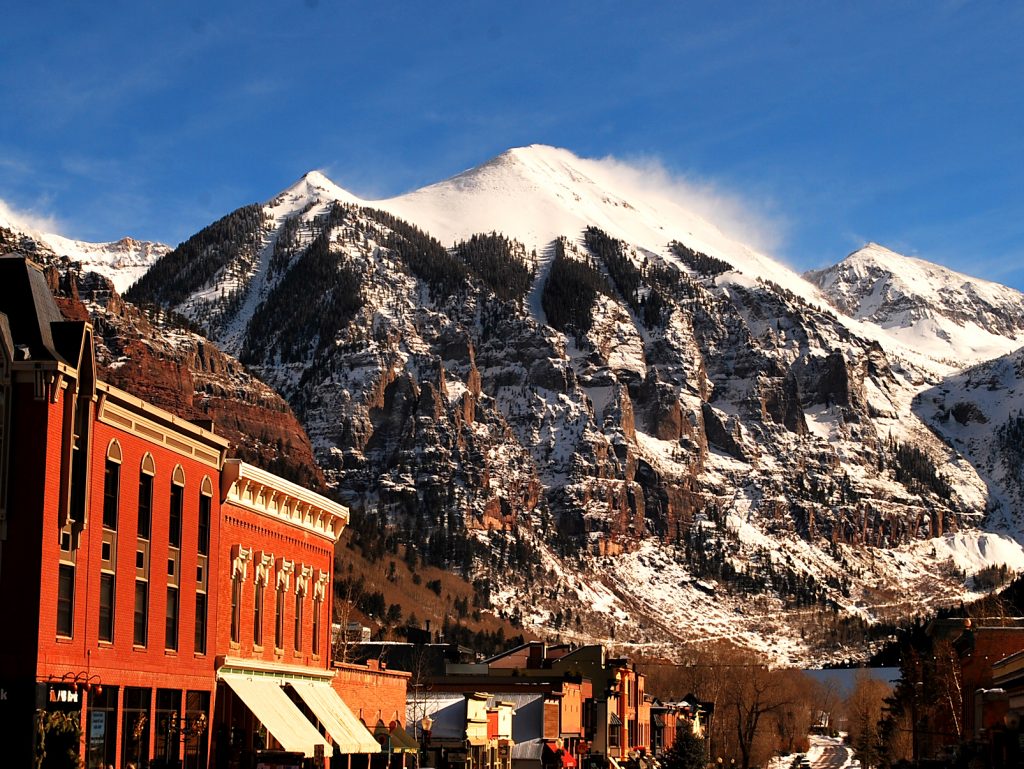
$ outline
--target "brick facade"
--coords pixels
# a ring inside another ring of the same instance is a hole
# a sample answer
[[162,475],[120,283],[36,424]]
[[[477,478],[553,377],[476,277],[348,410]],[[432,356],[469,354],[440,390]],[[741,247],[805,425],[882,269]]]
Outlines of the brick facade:
[[[334,545],[349,516],[344,507],[265,471],[227,458],[228,441],[96,379],[90,324],[63,321],[39,269],[22,258],[0,257],[0,516],[0,614],[7,628],[0,649],[0,721],[12,738],[5,742],[5,765],[29,766],[45,738],[37,738],[37,726],[55,719],[76,718],[81,730],[79,751],[86,768],[249,766],[261,747],[275,747],[275,738],[248,708],[261,704],[231,689],[230,676],[254,676],[271,683],[287,714],[315,738],[326,739],[325,727],[307,719],[300,698],[301,682],[314,682],[331,692],[330,645]],[[407,675],[372,671],[340,670],[336,689],[351,685],[359,708],[403,714]],[[263,583],[262,644],[256,644],[256,584]],[[348,710],[333,694],[336,709]]]
[[340,663],[334,665],[336,674],[331,684],[353,712],[372,730],[379,720],[389,727],[393,720],[404,728],[406,717],[406,696],[411,672],[387,669],[372,661],[365,666]]

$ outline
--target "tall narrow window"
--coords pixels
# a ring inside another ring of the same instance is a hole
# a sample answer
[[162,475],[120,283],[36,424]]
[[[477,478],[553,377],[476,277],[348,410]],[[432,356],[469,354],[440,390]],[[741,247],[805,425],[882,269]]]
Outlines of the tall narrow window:
[[103,571],[100,576],[99,615],[99,627],[98,636],[100,641],[113,642],[114,620],[115,574]]
[[73,634],[74,597],[75,587],[75,565],[66,563],[59,564],[57,604],[57,635],[70,638]]
[[178,646],[178,587],[167,587],[167,599],[165,633],[165,648],[171,650],[177,650]]
[[240,626],[241,594],[242,579],[240,574],[235,574],[232,578],[231,607],[230,641],[236,643],[240,643]]
[[136,580],[135,586],[133,636],[133,644],[137,646],[146,647],[148,638],[148,582],[144,580]]
[[264,588],[264,584],[258,577],[255,584],[254,604],[253,644],[257,646],[262,646],[263,642],[263,632],[262,634],[263,622]]
[[321,599],[316,595],[313,600],[312,611],[312,655],[319,655],[320,651],[320,627]]
[[116,531],[118,526],[119,498],[120,485],[121,451],[118,441],[113,440],[108,448],[104,474],[103,520],[102,524],[104,528]]
[[153,483],[155,472],[155,464],[151,455],[146,454],[143,460],[140,474],[138,508],[138,527],[137,536],[142,539],[149,539],[150,535],[152,512]]
[[71,520],[84,525],[87,507],[89,480],[89,447],[91,434],[92,414],[91,394],[84,391],[85,383],[81,381],[78,386],[82,390],[69,391],[65,398],[73,412],[70,475],[70,503],[69,516]]
[[284,616],[285,594],[285,589],[279,584],[276,593],[275,636],[275,648],[283,648]]
[[304,596],[302,590],[297,590],[295,594],[294,638],[294,651],[302,651],[302,636],[303,618]]
[[201,555],[209,555],[210,528],[210,522],[212,502],[212,484],[208,477],[204,477],[202,484],[199,500],[198,519],[198,553]]
[[194,648],[196,654],[206,654],[206,635],[207,613],[207,597],[205,593],[196,593]]
[[175,548],[181,548],[181,539],[184,493],[184,473],[180,466],[176,466],[172,478],[170,501],[169,524],[169,546]]

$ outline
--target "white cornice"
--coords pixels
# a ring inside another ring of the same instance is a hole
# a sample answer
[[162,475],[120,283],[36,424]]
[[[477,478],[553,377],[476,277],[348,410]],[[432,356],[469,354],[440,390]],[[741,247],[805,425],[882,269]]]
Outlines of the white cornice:
[[282,478],[236,459],[225,460],[221,476],[221,496],[223,504],[229,504],[279,520],[335,542],[349,520],[349,512],[346,507]]
[[334,678],[336,672],[323,668],[274,662],[251,658],[244,658],[227,656],[216,661],[219,662],[217,673],[235,673],[263,675],[274,677],[288,677],[327,680]]
[[181,455],[192,457],[213,468],[219,468],[229,443],[227,439],[144,401],[128,393],[103,382],[98,382],[99,405],[98,416],[99,421],[164,446]]

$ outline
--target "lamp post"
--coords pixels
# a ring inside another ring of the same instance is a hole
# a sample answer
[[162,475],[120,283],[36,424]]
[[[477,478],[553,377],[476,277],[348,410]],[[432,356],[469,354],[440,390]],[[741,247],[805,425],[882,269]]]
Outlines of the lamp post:
[[425,714],[420,721],[421,738],[423,758],[424,762],[428,759],[428,750],[430,742],[431,732],[433,721],[429,714]]

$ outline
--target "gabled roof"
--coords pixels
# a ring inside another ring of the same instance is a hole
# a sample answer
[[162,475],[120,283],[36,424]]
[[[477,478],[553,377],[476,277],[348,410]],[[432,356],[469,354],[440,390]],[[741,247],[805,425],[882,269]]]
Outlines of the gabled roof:
[[15,358],[21,360],[57,361],[76,365],[78,361],[70,361],[59,353],[53,337],[52,324],[64,323],[64,319],[53,297],[41,268],[23,256],[14,254],[0,257],[0,284],[4,287],[0,295],[0,311],[7,316],[13,341],[16,351]]

